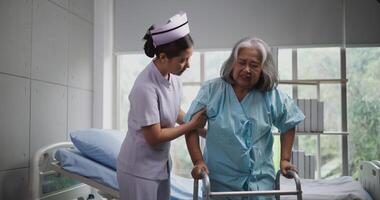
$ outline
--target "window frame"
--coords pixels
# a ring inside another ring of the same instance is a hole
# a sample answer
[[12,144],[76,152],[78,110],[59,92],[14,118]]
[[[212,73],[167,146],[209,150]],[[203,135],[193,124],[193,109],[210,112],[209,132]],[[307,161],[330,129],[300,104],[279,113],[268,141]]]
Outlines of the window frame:
[[[336,135],[341,135],[342,169],[342,175],[347,176],[349,175],[348,166],[349,166],[348,159],[348,135],[349,135],[347,123],[347,88],[346,67],[346,52],[345,48],[341,47],[336,47],[340,49],[340,79],[298,79],[298,56],[297,47],[287,48],[276,47],[276,48],[271,49],[275,51],[277,56],[279,49],[292,49],[292,80],[280,80],[278,84],[289,84],[293,85],[292,91],[293,99],[298,99],[298,92],[297,85],[316,85],[317,89],[317,99],[320,100],[320,84],[339,84],[341,91],[341,131],[324,131],[320,133],[303,133],[297,132],[294,143],[293,148],[298,150],[299,148],[297,135],[315,135],[317,138],[317,178],[321,178],[321,136]],[[308,47],[311,48],[329,48],[330,46],[324,47]],[[278,55],[276,58],[278,59]]]

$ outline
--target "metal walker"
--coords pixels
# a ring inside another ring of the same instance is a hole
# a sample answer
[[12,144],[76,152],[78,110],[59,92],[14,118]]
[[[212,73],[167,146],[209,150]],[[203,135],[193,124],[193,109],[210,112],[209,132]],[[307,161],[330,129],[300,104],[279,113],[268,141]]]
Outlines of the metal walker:
[[[280,181],[281,171],[278,171],[276,175],[275,185],[275,189],[273,190],[253,191],[249,191],[215,192],[211,192],[210,181],[208,175],[205,173],[203,173],[202,184],[203,182],[203,199],[205,200],[209,200],[213,197],[239,197],[254,196],[271,195],[275,195],[276,200],[279,200],[281,195],[297,195],[297,200],[302,200],[302,192],[300,179],[297,173],[293,171],[289,170],[288,169],[286,176],[291,178],[295,180],[296,190],[280,190]],[[198,190],[199,184],[197,179],[194,179],[194,181],[193,200],[198,200]]]

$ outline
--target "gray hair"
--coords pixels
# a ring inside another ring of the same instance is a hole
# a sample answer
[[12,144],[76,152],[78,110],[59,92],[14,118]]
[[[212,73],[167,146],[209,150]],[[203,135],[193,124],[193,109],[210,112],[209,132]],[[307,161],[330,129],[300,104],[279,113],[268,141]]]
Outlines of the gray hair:
[[231,84],[235,82],[232,77],[233,64],[238,55],[239,50],[242,48],[253,48],[257,49],[261,52],[263,69],[258,82],[254,85],[252,89],[257,89],[261,91],[268,91],[274,88],[278,83],[278,77],[277,73],[275,69],[273,57],[269,47],[264,41],[258,38],[243,38],[235,44],[229,57],[223,64],[220,72],[221,78]]

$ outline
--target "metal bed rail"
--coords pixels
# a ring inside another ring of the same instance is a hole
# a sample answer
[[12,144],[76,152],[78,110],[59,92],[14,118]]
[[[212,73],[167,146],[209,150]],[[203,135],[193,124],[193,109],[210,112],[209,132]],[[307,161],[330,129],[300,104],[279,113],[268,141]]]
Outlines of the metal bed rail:
[[[281,173],[279,170],[276,175],[275,186],[275,190],[252,191],[248,191],[216,192],[211,192],[210,180],[207,174],[205,173],[202,174],[203,178],[202,177],[203,189],[203,200],[209,200],[213,197],[237,197],[256,196],[269,195],[273,195],[279,200],[281,195],[297,195],[297,200],[302,200],[302,192],[300,179],[297,173],[293,171],[289,170],[285,176],[291,178],[295,180],[296,190],[280,190],[280,179]],[[197,179],[194,179],[193,200],[198,200],[198,194],[199,184]]]

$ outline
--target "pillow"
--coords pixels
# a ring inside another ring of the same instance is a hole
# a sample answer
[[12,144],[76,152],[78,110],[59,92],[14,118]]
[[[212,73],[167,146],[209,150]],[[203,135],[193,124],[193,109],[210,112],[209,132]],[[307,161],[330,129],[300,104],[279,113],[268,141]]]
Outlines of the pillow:
[[126,134],[115,130],[109,130],[97,129],[91,128],[93,129],[84,129],[76,131],[70,133],[71,140],[76,148],[85,156],[91,159],[111,168],[116,170],[116,165],[117,159],[121,146]]

